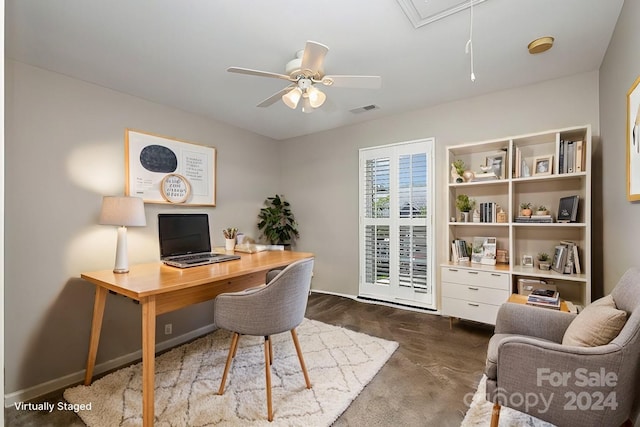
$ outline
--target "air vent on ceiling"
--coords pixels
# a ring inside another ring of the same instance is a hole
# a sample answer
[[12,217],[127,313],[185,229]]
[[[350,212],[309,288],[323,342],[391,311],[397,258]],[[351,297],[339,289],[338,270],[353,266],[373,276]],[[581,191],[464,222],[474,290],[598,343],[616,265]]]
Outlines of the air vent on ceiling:
[[376,105],[372,104],[370,105],[369,105],[357,108],[350,110],[349,111],[355,114],[357,114],[361,113],[378,109],[380,109],[380,107]]

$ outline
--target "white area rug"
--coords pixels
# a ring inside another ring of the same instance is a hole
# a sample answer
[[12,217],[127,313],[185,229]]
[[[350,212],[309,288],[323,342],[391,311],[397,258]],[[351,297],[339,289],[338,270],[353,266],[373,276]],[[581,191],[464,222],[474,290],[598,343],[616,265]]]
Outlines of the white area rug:
[[[329,426],[350,404],[383,366],[399,344],[316,321],[305,319],[297,330],[298,336],[313,388],[307,390],[290,333],[284,333],[272,337],[274,357],[272,368],[272,379],[274,422],[267,422],[263,337],[240,337],[239,347],[228,378],[224,396],[217,395],[231,339],[231,333],[219,330],[193,342],[176,348],[156,358],[155,377],[155,426],[162,426]],[[91,410],[77,413],[89,427],[126,426],[141,426],[141,364],[136,364],[103,377],[89,386],[79,386],[65,390],[64,399],[73,404],[91,403]]]
[[[485,427],[490,425],[493,403],[487,401],[485,397],[486,395],[486,377],[484,374],[473,397],[470,407],[463,420],[461,427]],[[499,427],[555,427],[551,424],[546,422],[506,407],[502,407],[500,412]]]

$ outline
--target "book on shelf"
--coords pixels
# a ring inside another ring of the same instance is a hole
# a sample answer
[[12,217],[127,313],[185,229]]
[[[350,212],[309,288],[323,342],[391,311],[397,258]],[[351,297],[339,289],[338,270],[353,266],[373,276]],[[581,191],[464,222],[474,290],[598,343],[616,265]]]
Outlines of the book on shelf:
[[455,239],[452,243],[452,262],[462,262],[469,261],[469,256],[466,241],[459,239]]
[[561,197],[559,203],[559,207],[557,213],[557,222],[576,222],[577,218],[578,205],[579,201],[579,195],[573,195],[575,196]]
[[565,266],[567,257],[567,247],[563,245],[559,245],[555,247],[552,264],[551,269],[559,273],[564,273]]
[[549,215],[533,215],[531,216],[518,216],[513,220],[517,223],[553,223],[553,218]]
[[535,288],[528,296],[528,301],[537,302],[541,302],[554,303],[559,301],[559,293],[556,289],[540,288]]
[[494,172],[490,171],[488,172],[477,173],[473,174],[475,175],[471,182],[479,182],[499,179],[499,178]]
[[527,301],[527,305],[528,305],[545,308],[557,310],[560,310],[561,302],[559,299],[556,303],[539,302],[531,301]]
[[565,140],[561,140],[558,149],[558,157],[559,161],[558,172],[560,174],[581,172],[585,171],[585,162],[586,146],[584,140],[577,140],[573,141]]
[[497,222],[497,204],[494,202],[484,202],[479,204],[480,210],[480,222],[484,223],[488,223]]
[[581,274],[581,268],[578,251],[578,246],[575,242],[569,241],[562,241],[559,243],[567,248],[567,259],[565,265],[564,273],[569,274],[575,273],[577,274]]

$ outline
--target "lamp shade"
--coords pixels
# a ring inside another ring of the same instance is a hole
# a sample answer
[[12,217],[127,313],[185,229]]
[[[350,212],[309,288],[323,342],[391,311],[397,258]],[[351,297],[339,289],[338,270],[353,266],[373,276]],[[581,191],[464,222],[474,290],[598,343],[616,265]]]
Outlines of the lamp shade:
[[295,87],[295,88],[291,90],[284,95],[282,97],[283,102],[291,109],[295,109],[297,106],[301,96],[302,96],[302,91],[299,87]]
[[146,226],[146,221],[144,207],[144,203],[142,199],[137,197],[111,196],[104,196],[99,221],[100,224],[106,225],[129,226]]
[[326,99],[326,95],[321,91],[315,87],[312,86],[307,89],[307,92],[309,99],[310,106],[314,108],[318,108],[323,105]]

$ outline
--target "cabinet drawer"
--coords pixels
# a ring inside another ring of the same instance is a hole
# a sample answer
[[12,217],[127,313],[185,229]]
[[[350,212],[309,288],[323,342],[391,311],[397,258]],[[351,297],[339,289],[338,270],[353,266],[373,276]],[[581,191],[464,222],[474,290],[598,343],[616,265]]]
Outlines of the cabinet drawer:
[[442,293],[443,297],[446,297],[495,305],[499,305],[506,301],[509,297],[509,291],[505,289],[499,289],[483,287],[471,285],[465,285],[453,283],[442,283]]
[[454,317],[495,325],[498,311],[500,305],[494,305],[443,297],[442,302],[443,313],[448,316]]
[[508,273],[501,273],[490,271],[485,271],[452,267],[443,267],[441,273],[441,281],[461,284],[466,285],[472,285],[491,288],[509,290],[510,286]]

